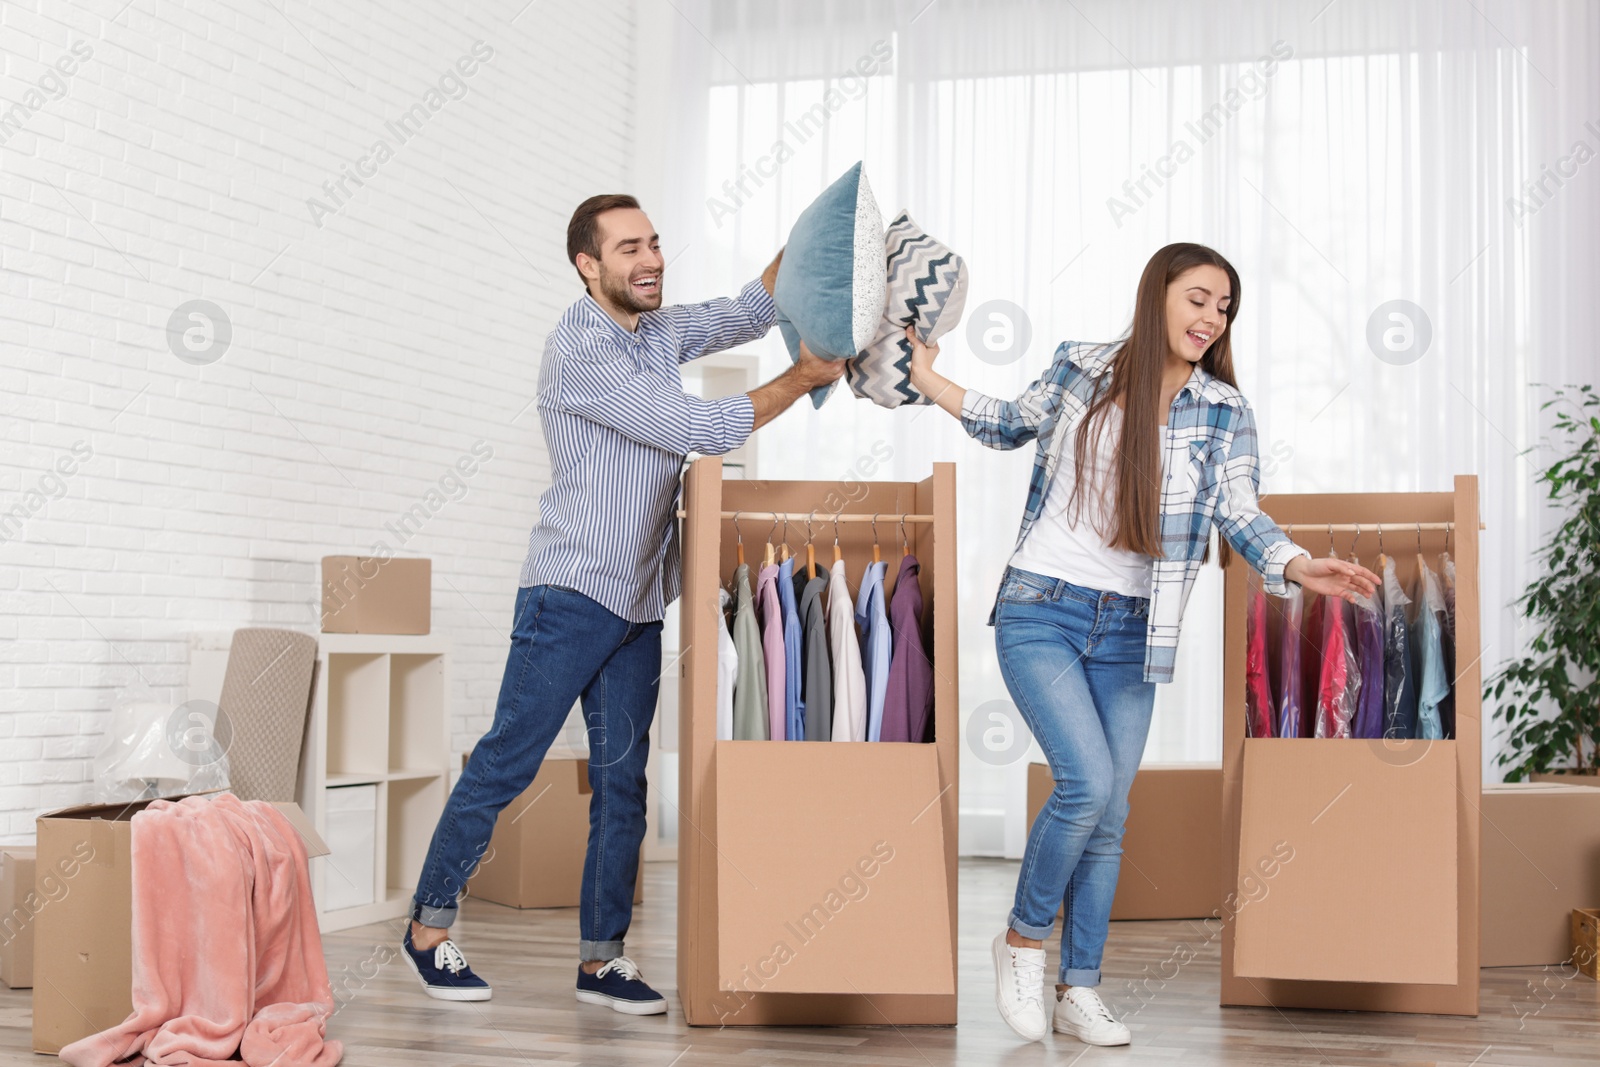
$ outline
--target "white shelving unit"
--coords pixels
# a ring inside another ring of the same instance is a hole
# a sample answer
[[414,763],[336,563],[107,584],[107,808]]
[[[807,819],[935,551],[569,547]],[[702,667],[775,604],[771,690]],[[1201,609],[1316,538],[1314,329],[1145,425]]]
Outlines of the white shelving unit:
[[377,792],[374,862],[377,899],[369,904],[323,911],[325,879],[338,876],[327,857],[312,860],[311,879],[323,932],[405,916],[433,832],[446,800],[449,779],[448,682],[449,641],[439,636],[339,634],[319,634],[318,664],[300,776],[300,804],[321,834],[327,835],[327,789],[373,785]]

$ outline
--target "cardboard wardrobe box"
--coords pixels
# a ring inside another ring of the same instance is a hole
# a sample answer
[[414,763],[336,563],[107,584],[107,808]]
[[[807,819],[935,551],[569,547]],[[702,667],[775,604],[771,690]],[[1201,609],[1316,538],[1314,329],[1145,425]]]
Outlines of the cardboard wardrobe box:
[[[132,1011],[132,949],[131,818],[152,802],[148,800],[124,804],[84,805],[43,813],[37,819],[37,861],[41,891],[46,871],[59,878],[65,888],[38,913],[36,925],[32,1044],[35,1052],[53,1055],[66,1045],[121,1023]],[[328,849],[303,811],[293,803],[273,802],[300,834],[309,857],[328,855]]]
[[[589,831],[589,805],[592,794],[586,757],[548,755],[531,785],[500,813],[489,847],[467,887],[469,897],[518,908],[576,907],[581,901],[581,884]],[[634,893],[634,903],[643,901],[643,848]]]
[[1218,874],[1224,896],[1220,985],[1220,1004],[1474,1016],[1479,1012],[1482,708],[1477,477],[1460,474],[1449,492],[1268,495],[1260,499],[1260,510],[1312,556],[1353,555],[1375,571],[1384,538],[1402,588],[1414,586],[1421,558],[1433,566],[1447,549],[1456,568],[1456,717],[1454,738],[1385,740],[1249,737],[1245,722],[1246,618],[1253,576],[1239,553],[1228,553],[1224,566],[1223,855]]
[[1575,909],[1600,906],[1600,789],[1578,784],[1502,783],[1482,787],[1482,871],[1481,966],[1547,966],[1566,962],[1571,950],[1569,935],[1570,915]]
[[1530,782],[1537,784],[1555,784],[1577,786],[1584,786],[1592,788],[1600,787],[1600,775],[1557,772],[1535,772],[1530,777]]
[[[954,465],[938,462],[921,482],[724,480],[718,457],[695,460],[684,481],[684,586],[680,603],[678,989],[685,1021],[691,1026],[838,1025],[947,1025],[956,1023],[959,753],[957,568]],[[812,512],[817,563],[828,566],[835,535],[848,580],[857,583],[874,556],[874,515],[892,601],[905,546],[921,565],[916,580],[923,599],[922,638],[933,672],[933,742],[813,743],[717,739],[717,629],[723,625],[718,589],[734,572],[739,551],[735,512],[753,515],[741,536],[758,541],[775,514],[803,532]],[[915,936],[893,937],[894,951],[884,952],[885,931],[913,931]]]
[[[1220,764],[1189,764],[1152,764],[1139,767],[1129,794],[1130,809],[1124,832],[1122,864],[1111,914],[1111,920],[1198,919],[1218,915],[1222,898],[1214,876],[1222,857],[1222,773]],[[1054,786],[1048,765],[1035,762],[1028,767],[1027,811],[1030,828]]]
[[12,989],[32,987],[35,930],[34,925],[37,914],[52,898],[61,895],[60,883],[51,876],[47,894],[41,895],[35,887],[36,851],[33,847],[7,846],[0,849],[0,982]]
[[363,556],[324,556],[321,561],[322,633],[338,633],[427,635],[431,628],[431,559]]

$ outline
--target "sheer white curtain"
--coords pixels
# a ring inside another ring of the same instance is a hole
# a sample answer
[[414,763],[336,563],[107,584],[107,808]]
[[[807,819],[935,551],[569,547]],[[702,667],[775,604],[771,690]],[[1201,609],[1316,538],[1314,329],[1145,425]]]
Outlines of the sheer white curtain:
[[[1592,50],[1600,39],[1600,9],[1589,3],[1356,2],[1190,4],[1181,0],[1129,2],[673,3],[671,85],[640,88],[673,94],[659,205],[649,205],[668,246],[672,300],[731,292],[773,256],[799,209],[859,158],[887,217],[902,206],[970,263],[969,314],[998,329],[1027,327],[1032,343],[1012,362],[979,357],[964,326],[943,343],[942,369],[960,384],[1009,397],[1039,373],[1061,339],[1111,339],[1127,325],[1140,268],[1161,244],[1192,239],[1221,249],[1243,277],[1234,347],[1237,375],[1261,422],[1265,492],[1448,490],[1456,472],[1480,475],[1483,507],[1484,666],[1492,669],[1525,641],[1507,605],[1526,582],[1545,518],[1533,488],[1543,383],[1595,381],[1600,171],[1587,163],[1600,146],[1600,94]],[[1032,450],[998,454],[975,445],[942,411],[885,411],[842,394],[818,411],[794,411],[761,432],[757,477],[851,479],[858,458],[893,452],[874,477],[920,479],[935,459],[959,463],[962,713],[1005,695],[985,618],[1019,520]],[[1161,688],[1146,761],[1218,759],[1220,751],[1220,572],[1209,567],[1189,605],[1176,682]],[[1016,854],[1022,845],[1022,768],[996,768],[963,753],[963,851]],[[1395,299],[1420,307],[1432,341],[1415,360],[1379,360],[1368,340],[1370,318]],[[751,350],[766,378],[787,364],[777,333]]]

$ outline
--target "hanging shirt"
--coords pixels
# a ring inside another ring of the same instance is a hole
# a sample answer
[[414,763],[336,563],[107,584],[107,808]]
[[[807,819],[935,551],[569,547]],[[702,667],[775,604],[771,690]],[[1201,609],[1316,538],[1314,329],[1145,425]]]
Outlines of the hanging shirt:
[[891,656],[891,634],[884,603],[883,580],[887,564],[881,561],[867,565],[857,598],[856,622],[860,626],[867,700],[867,741],[880,741],[883,710],[887,688]]
[[1339,596],[1323,596],[1317,606],[1322,616],[1319,678],[1317,689],[1314,736],[1320,738],[1349,738],[1354,708],[1351,703],[1350,680],[1355,664],[1353,651],[1347,643],[1342,609],[1345,603]]
[[804,725],[803,738],[809,741],[829,741],[832,735],[833,699],[833,674],[826,624],[826,611],[822,596],[830,581],[819,566],[806,584],[800,600],[800,612],[802,617],[804,668]]
[[931,725],[934,671],[922,637],[923,599],[919,584],[920,563],[914,555],[907,553],[902,556],[889,610],[892,639],[892,653],[880,735],[882,741],[925,742]]
[[1268,667],[1267,620],[1268,605],[1265,592],[1255,583],[1251,581],[1247,613],[1246,680],[1247,737],[1273,737],[1274,708]]
[[716,736],[718,740],[731,740],[733,736],[733,696],[738,670],[738,653],[727,623],[725,616],[732,599],[726,589],[719,589],[719,604],[717,644],[718,648],[717,705],[717,719]]
[[1279,684],[1277,736],[1288,738],[1303,737],[1301,660],[1302,656],[1304,597],[1298,585],[1293,584],[1283,602],[1283,622],[1276,675]]
[[1419,591],[1416,617],[1412,624],[1412,639],[1418,671],[1417,702],[1417,737],[1435,740],[1446,737],[1439,706],[1451,691],[1443,656],[1443,637],[1445,606],[1436,575],[1419,557]]
[[778,589],[780,568],[776,565],[764,565],[758,574],[758,590],[763,656],[765,665],[768,721],[767,736],[774,740],[784,740],[786,721],[786,675],[784,617]]
[[750,567],[741,563],[735,570],[736,604],[732,637],[738,658],[733,697],[733,738],[737,740],[766,740],[769,736],[767,705],[765,654],[749,581]]
[[1441,557],[1442,592],[1446,610],[1442,643],[1445,672],[1448,685],[1448,693],[1439,705],[1442,727],[1446,738],[1455,738],[1456,633],[1455,624],[1455,607],[1456,585],[1455,565],[1448,552],[1442,552]]
[[777,591],[781,602],[783,625],[782,630],[785,661],[784,687],[785,699],[784,703],[785,713],[784,728],[781,734],[775,733],[774,740],[780,736],[787,740],[795,741],[804,739],[802,683],[803,666],[801,625],[797,607],[794,573],[796,560],[792,556],[780,564],[777,580]]
[[853,606],[845,575],[845,563],[841,559],[832,564],[828,587],[828,621],[833,673],[833,712],[832,741],[865,741],[868,714],[865,676],[863,671],[861,645],[857,633]]
[[1385,609],[1384,662],[1385,693],[1383,737],[1404,739],[1417,737],[1417,710],[1415,669],[1406,609],[1412,603],[1400,588],[1393,558],[1386,558],[1382,574]]
[[[1084,463],[1085,481],[1080,490],[1076,517],[1071,509],[1076,451],[1076,432],[1065,435],[1057,470],[1070,476],[1053,478],[1047,489],[1042,512],[1025,537],[1012,562],[1014,566],[1090,588],[1131,597],[1149,598],[1151,590],[1152,556],[1113,547],[1106,540],[1114,522],[1113,508],[1115,467],[1123,425],[1122,409],[1110,404],[1101,426],[1090,428],[1090,453]],[[1169,449],[1161,448],[1163,465]]]
[[1357,655],[1362,686],[1358,697],[1356,713],[1352,725],[1352,736],[1359,739],[1374,739],[1383,737],[1385,674],[1384,632],[1385,628],[1381,585],[1370,599],[1357,593],[1354,605]]

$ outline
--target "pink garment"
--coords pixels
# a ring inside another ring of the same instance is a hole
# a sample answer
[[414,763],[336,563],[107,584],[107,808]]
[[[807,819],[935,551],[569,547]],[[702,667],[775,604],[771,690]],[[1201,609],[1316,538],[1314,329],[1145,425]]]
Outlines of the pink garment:
[[1314,736],[1318,738],[1347,738],[1351,736],[1351,722],[1356,707],[1350,687],[1352,671],[1356,669],[1354,653],[1349,642],[1342,609],[1345,603],[1339,596],[1322,596],[1316,608],[1321,618],[1321,653]]
[[784,617],[777,585],[779,567],[774,563],[762,567],[758,575],[757,598],[768,693],[769,738],[776,740],[785,739],[787,726],[786,665],[784,641]]
[[228,1067],[242,1062],[250,1067],[332,1067],[342,1059],[341,1042],[324,1040],[326,1019],[335,1009],[310,890],[305,847],[291,824],[270,804],[224,795],[155,802],[133,816],[131,830],[133,1012],[122,1024],[66,1046],[59,1058],[74,1067],[104,1067],[121,1062],[179,1067]]
[[1251,582],[1247,616],[1246,681],[1247,737],[1273,737],[1273,728],[1274,710],[1268,666],[1268,608],[1266,595],[1260,586]]

